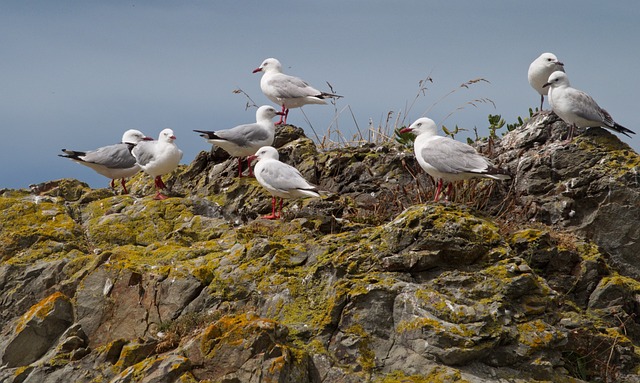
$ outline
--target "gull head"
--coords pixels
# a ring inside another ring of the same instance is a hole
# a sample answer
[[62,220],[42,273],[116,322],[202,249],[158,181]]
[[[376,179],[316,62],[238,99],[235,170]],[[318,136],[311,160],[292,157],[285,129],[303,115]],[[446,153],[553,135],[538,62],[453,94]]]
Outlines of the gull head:
[[166,128],[160,132],[159,138],[158,140],[162,142],[173,142],[176,138],[172,129],[168,128]]
[[281,73],[281,68],[282,68],[281,64],[277,59],[273,58],[266,58],[259,67],[253,70],[253,73],[262,72],[268,72],[273,71],[279,73]]
[[562,86],[570,86],[569,80],[567,74],[561,71],[554,71],[550,76],[547,82],[543,86],[543,88],[547,87],[556,88]]
[[133,129],[132,129],[125,131],[125,132],[122,137],[122,143],[135,144],[139,143],[141,141],[153,140],[153,138],[145,136],[141,131]]
[[247,159],[250,164],[255,160],[257,159],[259,161],[263,159],[271,159],[278,160],[279,158],[278,150],[273,147],[269,146],[265,146],[263,147],[262,147],[257,151],[255,155],[249,156]]
[[275,108],[269,105],[264,105],[260,107],[259,107],[256,112],[256,121],[267,120],[271,120],[277,115],[284,115],[284,113],[276,110]]
[[409,132],[413,133],[416,135],[426,134],[433,135],[437,135],[437,126],[434,121],[425,117],[423,117],[418,119],[409,126],[400,130],[400,133],[404,133]]
[[558,58],[552,53],[548,53],[548,52],[540,55],[536,60],[540,65],[549,68],[555,68],[556,70],[560,70],[560,68],[563,68],[564,64],[558,60]]

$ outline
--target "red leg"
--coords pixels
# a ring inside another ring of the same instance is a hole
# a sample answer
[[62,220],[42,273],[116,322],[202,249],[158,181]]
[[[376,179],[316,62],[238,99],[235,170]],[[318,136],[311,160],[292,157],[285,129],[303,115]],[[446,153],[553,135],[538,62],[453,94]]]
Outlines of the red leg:
[[121,180],[121,184],[123,188],[123,194],[128,194],[128,191],[126,187],[126,182],[125,178],[122,178]]
[[272,214],[267,216],[264,216],[261,218],[266,219],[275,219],[280,217],[276,215],[276,196],[272,197]]
[[286,109],[284,104],[283,103],[281,113],[284,113],[281,115],[280,116],[280,120],[274,125],[279,125],[284,123],[282,122],[286,123],[286,114],[288,111],[288,109]]
[[112,179],[110,183],[110,187],[113,189],[115,188],[114,179]]
[[443,180],[441,179],[439,179],[437,185],[437,187],[434,200],[435,201],[437,202],[439,199],[440,193],[442,188]]
[[284,116],[284,122],[282,123],[286,124],[287,123],[287,119],[289,111],[289,109],[287,109],[283,112],[285,113]]
[[249,157],[247,157],[247,166],[249,170],[249,177],[254,177],[254,175],[251,161],[249,161]]
[[453,183],[454,182],[450,182],[447,187],[446,196],[447,194],[447,199],[450,201],[452,197]]
[[281,218],[282,216],[283,200],[283,199],[284,198],[280,197],[279,209],[280,213],[278,214],[277,218]]
[[155,184],[156,188],[163,189],[167,188],[166,187],[166,186],[162,180],[160,175],[155,178]]
[[242,158],[240,157],[238,157],[238,177],[241,178],[243,177],[242,172]]
[[160,175],[155,178],[155,184],[157,192],[155,196],[154,195],[154,199],[159,200],[163,200],[169,198],[163,194],[162,195],[161,190],[166,188],[166,186],[163,182]]

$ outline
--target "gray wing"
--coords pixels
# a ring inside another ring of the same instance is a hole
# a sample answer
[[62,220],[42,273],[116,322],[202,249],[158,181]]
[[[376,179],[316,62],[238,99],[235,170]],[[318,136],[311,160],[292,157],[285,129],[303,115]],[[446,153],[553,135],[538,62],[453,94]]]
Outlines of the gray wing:
[[268,132],[256,123],[251,124],[246,124],[238,126],[228,130],[215,131],[215,134],[220,138],[231,142],[241,147],[247,147],[252,146],[253,143],[264,141],[269,138]]
[[300,78],[282,74],[277,75],[279,76],[274,76],[268,83],[277,93],[277,98],[298,98],[312,96],[317,96],[321,95],[321,92],[311,86]]
[[608,113],[601,108],[591,96],[584,92],[576,89],[569,89],[567,95],[570,101],[571,111],[579,117],[591,121],[599,121],[607,124],[613,127],[613,122]]
[[130,168],[135,165],[135,158],[133,157],[127,144],[116,144],[113,145],[102,147],[93,151],[86,152],[86,153],[82,158],[83,161],[96,164],[102,165],[108,168],[115,169],[123,169]]
[[464,173],[482,173],[486,171],[490,164],[488,160],[476,152],[474,148],[466,144],[447,137],[438,137],[432,144],[422,149],[421,154],[424,160],[439,171],[445,173],[455,174]]
[[153,150],[157,142],[158,141],[142,141],[135,146],[132,151],[132,154],[135,158],[137,163],[143,166],[147,165],[147,164],[155,159],[154,150]]
[[273,188],[283,192],[287,192],[294,189],[315,190],[315,186],[308,183],[297,169],[287,164],[280,162],[275,162],[275,161],[268,166],[263,167],[261,170],[261,174],[264,179],[268,181],[269,185]]

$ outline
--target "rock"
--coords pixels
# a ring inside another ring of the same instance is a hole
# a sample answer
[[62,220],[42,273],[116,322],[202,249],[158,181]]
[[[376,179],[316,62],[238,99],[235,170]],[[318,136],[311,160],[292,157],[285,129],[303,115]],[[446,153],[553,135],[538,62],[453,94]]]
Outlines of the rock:
[[[34,191],[0,190],[0,302],[1,350],[0,382],[65,383],[69,381],[135,382],[332,382],[465,381],[474,383],[548,381],[635,381],[640,362],[636,349],[640,341],[640,290],[637,280],[637,154],[602,129],[589,129],[567,146],[560,143],[567,127],[550,113],[539,113],[501,139],[477,142],[478,149],[514,174],[513,182],[475,180],[458,183],[451,201],[432,203],[433,182],[419,167],[410,151],[392,143],[320,150],[295,126],[278,127],[277,143],[282,157],[328,193],[324,198],[287,202],[283,221],[265,221],[256,218],[270,209],[270,198],[253,178],[237,179],[237,160],[217,151],[200,153],[193,162],[168,176],[172,198],[162,201],[151,200],[152,181],[141,173],[130,182],[132,195],[118,196],[108,189],[92,190],[76,180],[59,180],[34,187]],[[30,343],[29,355],[12,352]],[[45,332],[44,341],[31,342]]]
[[73,322],[73,307],[69,298],[60,293],[55,293],[37,304],[24,314],[16,324],[12,336],[5,346],[0,350],[3,365],[9,368],[28,365],[36,361],[55,345],[59,337]]
[[577,137],[569,144],[560,144],[558,132],[566,131],[566,125],[553,114],[537,114],[521,127],[504,138],[498,160],[505,163],[515,175],[514,188],[518,209],[523,217],[574,232],[596,243],[611,256],[612,264],[626,275],[639,279],[638,256],[640,252],[640,243],[634,239],[640,237],[640,228],[635,223],[636,217],[640,216],[640,210],[637,174],[640,169],[640,156],[613,134],[602,128],[592,128]]
[[308,374],[308,358],[304,355],[293,354],[287,344],[287,329],[273,321],[261,318],[251,314],[243,314],[232,317],[224,317],[204,330],[200,337],[200,345],[192,344],[187,353],[203,353],[195,358],[202,361],[202,366],[194,368],[193,373],[197,380],[207,379],[219,381],[260,382],[258,381],[302,382],[309,381]]

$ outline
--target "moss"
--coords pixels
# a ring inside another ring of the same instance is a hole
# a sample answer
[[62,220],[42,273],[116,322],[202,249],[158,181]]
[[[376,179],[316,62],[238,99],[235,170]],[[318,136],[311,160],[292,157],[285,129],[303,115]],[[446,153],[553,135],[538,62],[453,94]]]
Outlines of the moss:
[[601,280],[599,284],[603,286],[609,285],[613,285],[622,286],[629,290],[633,293],[636,294],[640,293],[640,282],[632,278],[624,276],[615,273],[605,277]]
[[447,339],[459,347],[470,348],[476,346],[476,342],[471,338],[478,336],[478,328],[474,326],[468,326],[464,324],[453,324],[427,317],[417,317],[411,320],[401,322],[397,325],[396,330],[399,333],[414,331],[418,330],[424,332],[435,332],[439,336]]
[[66,258],[70,258],[69,262],[64,265],[63,272],[69,276],[73,276],[93,263],[95,259],[95,255],[86,255],[78,250],[73,250],[67,254]]
[[546,349],[553,346],[557,341],[560,335],[555,329],[541,320],[535,320],[533,321],[525,322],[517,325],[518,337],[519,342],[529,347],[530,347],[532,353],[538,351]]
[[118,361],[114,364],[114,368],[120,371],[127,369],[132,369],[137,372],[141,371],[153,362],[147,358],[155,351],[155,343],[148,344],[132,343],[123,346]]
[[16,264],[24,264],[31,263],[37,260],[47,260],[58,259],[74,248],[81,248],[83,244],[81,228],[66,213],[64,205],[44,199],[30,199],[0,198],[0,222],[4,222],[0,226],[0,260]]
[[252,335],[262,331],[274,332],[276,328],[277,322],[263,318],[259,318],[255,313],[248,313],[238,315],[224,316],[204,330],[201,337],[201,344],[200,348],[203,354],[210,358],[214,357],[217,349],[221,347],[236,346],[243,344],[243,342],[250,340]]
[[527,228],[529,229],[520,230],[514,233],[510,236],[509,241],[512,246],[516,244],[523,243],[529,243],[534,242],[546,235],[548,235],[548,231],[539,230],[541,229]]
[[207,383],[207,381],[205,380],[199,380],[190,372],[186,372],[179,377],[179,383]]
[[576,250],[582,259],[586,261],[598,261],[603,259],[602,254],[596,244],[590,242],[586,243],[582,242],[577,244]]
[[362,325],[358,324],[355,324],[344,329],[344,333],[349,336],[352,336],[358,339],[358,354],[356,361],[362,368],[364,371],[369,372],[373,371],[376,366],[375,359],[375,352],[370,348],[371,338]]
[[455,383],[453,382],[462,383],[468,383],[469,381],[463,378],[460,371],[446,366],[438,366],[431,369],[429,373],[425,375],[407,375],[402,371],[395,371],[385,375],[385,376],[373,380],[373,383]]
[[614,135],[600,135],[595,139],[584,136],[579,136],[576,140],[579,149],[598,155],[603,159],[595,164],[594,168],[603,172],[613,179],[619,179],[625,177],[635,177],[640,170],[640,156],[636,153],[626,144],[621,141]]

